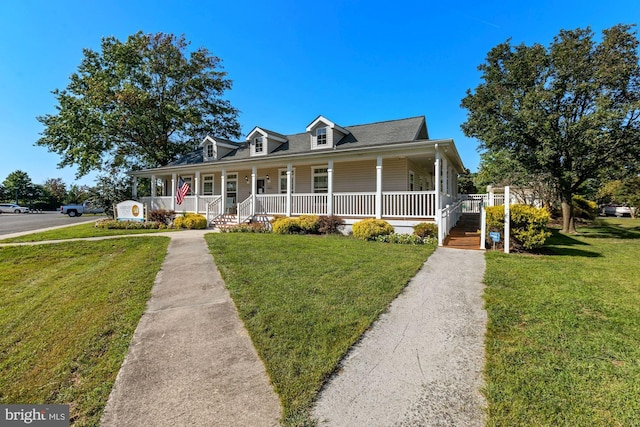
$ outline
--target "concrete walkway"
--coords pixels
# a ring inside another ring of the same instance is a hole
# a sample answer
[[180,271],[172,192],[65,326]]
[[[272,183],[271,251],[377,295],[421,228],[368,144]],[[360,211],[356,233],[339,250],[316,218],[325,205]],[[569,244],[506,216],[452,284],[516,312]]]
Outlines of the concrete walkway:
[[486,320],[482,297],[483,287],[482,283],[485,266],[484,253],[480,251],[438,248],[387,311],[350,351],[340,368],[321,393],[313,412],[321,426],[386,426],[484,426],[484,400],[480,392],[483,385],[484,339]]
[[105,409],[101,423],[103,427],[145,426],[276,426],[281,415],[280,403],[270,384],[264,368],[240,319],[204,241],[204,230],[166,233],[171,239],[167,256],[157,277],[146,310],[139,323]]

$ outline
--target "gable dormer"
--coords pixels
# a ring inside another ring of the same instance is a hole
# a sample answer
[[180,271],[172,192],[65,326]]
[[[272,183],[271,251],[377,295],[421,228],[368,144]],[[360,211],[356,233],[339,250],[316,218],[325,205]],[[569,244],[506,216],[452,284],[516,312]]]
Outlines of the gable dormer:
[[200,145],[203,150],[203,157],[204,161],[214,161],[219,159],[227,155],[232,151],[238,148],[237,144],[232,142],[221,138],[216,138],[208,136],[203,139]]
[[349,133],[348,131],[322,116],[318,116],[312,123],[307,126],[306,131],[310,136],[311,149],[321,149],[334,148],[337,143],[346,135]]
[[250,147],[250,157],[264,156],[272,152],[282,144],[287,142],[287,138],[283,135],[264,129],[257,127],[255,127],[248,135],[246,139]]

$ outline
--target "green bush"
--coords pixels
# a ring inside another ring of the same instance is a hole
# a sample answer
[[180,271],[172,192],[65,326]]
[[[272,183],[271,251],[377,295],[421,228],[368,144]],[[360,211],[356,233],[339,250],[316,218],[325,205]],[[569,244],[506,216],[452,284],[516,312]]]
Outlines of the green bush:
[[579,195],[574,195],[572,199],[574,208],[574,215],[576,218],[580,218],[588,220],[593,220],[597,218],[598,212],[598,207],[596,202],[588,200],[583,197]]
[[221,229],[221,232],[238,233],[268,233],[269,229],[262,223],[258,222],[254,222],[250,223],[245,223],[239,224],[229,227],[225,227]]
[[296,218],[284,217],[275,218],[272,222],[272,228],[274,233],[279,234],[299,234],[302,230],[300,226],[299,222]]
[[320,221],[318,216],[314,215],[302,215],[296,219],[302,232],[306,234],[319,234]]
[[366,240],[375,240],[378,236],[390,234],[394,232],[394,228],[386,221],[377,219],[370,218],[354,223],[352,227],[353,236],[359,239]]
[[120,221],[109,219],[97,221],[94,226],[97,228],[110,229],[160,229],[167,228],[167,225],[159,222],[151,221],[144,222],[136,221]]
[[207,220],[204,216],[199,214],[185,213],[184,215],[176,217],[173,223],[176,228],[197,229],[206,229],[207,225]]
[[413,227],[414,231],[414,235],[418,236],[424,239],[428,237],[437,238],[438,236],[438,228],[437,224],[433,223],[428,223],[424,222],[418,224]]
[[385,243],[404,244],[414,244],[412,245],[424,244],[423,238],[417,235],[413,234],[404,234],[390,233],[392,234],[380,235],[375,238],[376,241]]
[[[510,235],[513,243],[527,250],[535,249],[543,246],[546,240],[551,234],[547,229],[547,225],[550,220],[550,214],[546,209],[533,207],[528,205],[517,204],[510,207]],[[487,217],[487,231],[497,231],[502,233],[504,229],[504,206],[486,207]]]

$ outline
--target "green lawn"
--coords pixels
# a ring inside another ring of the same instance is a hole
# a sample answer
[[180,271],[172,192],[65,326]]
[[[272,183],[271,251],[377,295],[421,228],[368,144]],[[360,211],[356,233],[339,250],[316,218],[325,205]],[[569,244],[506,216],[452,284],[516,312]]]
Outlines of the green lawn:
[[69,404],[72,421],[77,426],[93,426],[97,425],[136,326],[150,296],[150,291],[165,254],[169,239],[165,237],[140,237],[133,239],[114,239],[92,242],[81,242],[0,248],[0,353],[0,403],[52,403]]
[[114,229],[96,228],[93,221],[72,226],[55,229],[41,232],[37,232],[17,237],[0,240],[0,243],[33,242],[52,240],[61,240],[75,238],[97,237],[123,235],[154,233],[161,232],[180,231],[176,229],[148,229],[142,230],[132,229],[128,230],[120,229]]
[[627,219],[598,220],[594,226],[579,228],[580,236],[565,235],[555,232],[547,247],[550,253],[543,255],[507,255],[496,252],[487,252],[486,289],[485,298],[489,321],[486,343],[487,353],[486,376],[490,426],[623,426],[640,425],[640,221]]
[[215,260],[256,347],[264,363],[283,405],[285,424],[308,423],[307,412],[324,382],[350,347],[400,292],[434,250],[433,246],[398,245],[363,241],[342,237],[320,237],[314,236],[230,233],[206,235]]

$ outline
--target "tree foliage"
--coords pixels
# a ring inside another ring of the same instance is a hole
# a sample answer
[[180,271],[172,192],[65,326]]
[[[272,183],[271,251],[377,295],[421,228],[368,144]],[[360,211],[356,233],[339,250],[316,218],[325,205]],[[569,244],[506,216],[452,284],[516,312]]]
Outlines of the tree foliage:
[[479,139],[482,148],[490,152],[504,151],[529,174],[548,177],[551,186],[557,189],[563,209],[563,231],[574,231],[572,204],[572,195],[588,180],[605,172],[617,176],[630,175],[638,170],[640,154],[640,67],[638,61],[638,41],[633,26],[619,25],[603,31],[602,41],[598,44],[591,29],[562,30],[547,48],[539,44],[511,46],[510,39],[490,50],[484,64],[479,66],[483,82],[473,92],[469,90],[461,105],[468,110],[467,120],[462,126],[465,135]]
[[25,171],[17,170],[10,173],[4,181],[3,184],[5,191],[5,197],[11,199],[15,200],[16,203],[20,203],[20,200],[25,200],[34,196],[34,186],[29,176]]
[[163,33],[145,34],[138,32],[122,42],[113,37],[102,38],[101,52],[83,49],[84,56],[76,73],[72,74],[67,89],[53,91],[57,101],[57,114],[41,116],[37,118],[45,127],[37,143],[62,156],[59,167],[78,165],[77,177],[82,176],[93,170],[98,171],[162,166],[195,149],[207,132],[230,138],[239,136],[239,125],[236,119],[238,111],[222,98],[225,91],[231,89],[231,82],[221,70],[221,60],[203,47],[187,53],[188,44],[185,38]]

